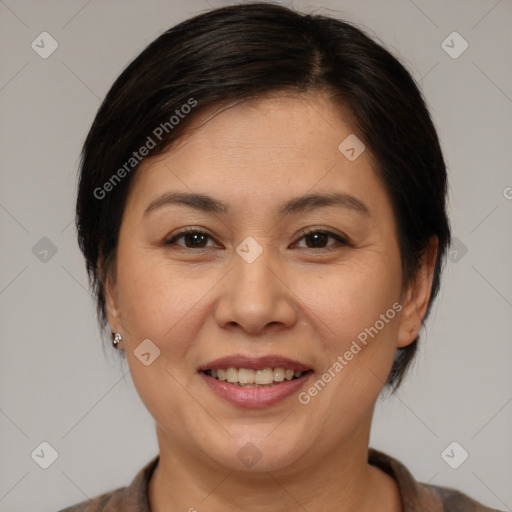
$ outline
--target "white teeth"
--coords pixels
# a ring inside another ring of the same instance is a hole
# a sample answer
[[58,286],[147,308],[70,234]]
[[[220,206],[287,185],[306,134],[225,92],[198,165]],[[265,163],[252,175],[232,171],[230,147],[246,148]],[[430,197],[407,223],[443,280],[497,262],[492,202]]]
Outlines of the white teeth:
[[273,373],[272,369],[268,368],[265,369],[256,371],[255,379],[255,383],[258,384],[271,384],[273,381]]
[[243,368],[235,368],[231,367],[226,369],[214,369],[209,371],[211,376],[219,380],[242,386],[256,387],[263,386],[269,386],[273,384],[291,380],[302,376],[303,371],[279,368],[272,369],[268,368],[256,370]]
[[[240,369],[238,370],[239,382],[241,384],[254,384],[255,382],[255,371],[252,369]],[[261,383],[257,381],[256,379],[256,383]]]
[[283,382],[285,373],[284,369],[280,368],[276,368],[275,370],[274,368],[273,380],[276,382]]
[[237,369],[233,368],[228,368],[227,371],[226,376],[226,380],[231,383],[235,383],[239,382],[239,374]]

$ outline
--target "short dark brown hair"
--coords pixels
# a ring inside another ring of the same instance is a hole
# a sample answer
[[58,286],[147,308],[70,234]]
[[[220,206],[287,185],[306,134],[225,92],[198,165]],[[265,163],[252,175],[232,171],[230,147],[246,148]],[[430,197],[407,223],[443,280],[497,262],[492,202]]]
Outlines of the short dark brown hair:
[[[396,57],[358,28],[347,22],[317,14],[303,14],[282,6],[264,3],[253,3],[215,9],[187,20],[169,29],[150,44],[130,63],[113,84],[97,113],[82,150],[76,217],[79,245],[85,257],[88,274],[96,298],[100,327],[106,328],[105,277],[115,260],[117,243],[125,203],[139,163],[139,148],[151,146],[151,157],[162,153],[187,132],[187,128],[202,111],[227,102],[243,101],[281,91],[302,92],[327,92],[336,104],[349,114],[356,130],[376,160],[378,175],[390,195],[397,221],[404,285],[409,284],[417,271],[425,249],[432,235],[439,239],[438,251],[428,312],[438,291],[442,266],[451,236],[446,211],[447,173],[437,134],[420,90],[409,73]],[[417,349],[418,337],[412,344],[398,350],[387,384],[394,389],[398,387]]]

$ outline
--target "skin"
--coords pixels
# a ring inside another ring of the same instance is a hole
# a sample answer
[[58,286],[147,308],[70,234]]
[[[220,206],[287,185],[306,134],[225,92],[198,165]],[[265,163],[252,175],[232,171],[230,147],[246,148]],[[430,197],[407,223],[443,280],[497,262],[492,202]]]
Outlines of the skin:
[[[290,509],[354,511],[400,511],[402,506],[395,481],[366,461],[374,405],[389,374],[397,348],[410,344],[416,337],[428,305],[437,245],[433,239],[416,278],[407,288],[403,287],[395,219],[388,194],[374,171],[374,162],[368,148],[354,161],[349,161],[337,147],[355,129],[326,96],[310,93],[301,95],[276,95],[243,103],[219,112],[168,152],[145,161],[135,177],[121,225],[116,266],[106,284],[109,326],[124,336],[119,348],[124,349],[137,392],[155,420],[161,459],[148,487],[153,512],[177,510],[281,511]],[[403,308],[306,406],[298,401],[296,393],[269,408],[241,409],[216,395],[196,372],[199,366],[220,357],[240,353],[255,356],[277,354],[304,362],[314,370],[312,384],[347,351],[359,333],[376,322],[396,302]],[[276,209],[284,200],[310,193],[327,193],[335,191],[352,195],[367,205],[369,215],[344,206],[329,206],[279,217]],[[149,204],[164,193],[176,191],[207,194],[228,204],[229,215],[208,213],[172,204],[143,215]],[[248,236],[254,237],[264,252],[250,265],[237,254],[236,247]],[[160,356],[147,367],[134,356],[135,348],[147,337],[160,349]],[[247,442],[253,443],[263,456],[252,468],[245,468],[236,455]],[[350,246],[329,238],[304,237],[300,230],[310,227],[350,237]],[[207,233],[207,238],[180,237],[171,245],[164,244],[188,225]]]

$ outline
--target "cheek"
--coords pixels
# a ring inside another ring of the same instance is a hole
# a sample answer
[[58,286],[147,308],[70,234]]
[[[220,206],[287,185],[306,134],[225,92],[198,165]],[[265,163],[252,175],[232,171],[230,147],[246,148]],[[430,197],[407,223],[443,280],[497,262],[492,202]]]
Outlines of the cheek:
[[329,431],[347,433],[366,418],[386,381],[395,356],[400,308],[400,280],[387,264],[357,265],[343,271],[339,270],[324,280],[325,286],[310,295],[310,304],[312,312],[319,316],[323,322],[316,322],[324,334],[318,334],[317,344],[322,344],[322,365],[314,379],[299,398],[301,404],[309,404],[323,420]]
[[134,344],[139,338],[149,338],[155,341],[158,345],[166,343],[168,339],[173,339],[173,348],[179,350],[181,340],[186,340],[178,334],[186,324],[189,334],[191,326],[198,325],[193,320],[201,298],[212,285],[197,279],[184,279],[179,270],[171,268],[165,260],[153,258],[147,254],[130,255],[120,260],[118,266],[118,279],[120,294],[120,302],[123,326],[134,339],[129,341]]
[[163,351],[162,355],[149,366],[144,366],[133,356],[127,356],[131,375],[138,394],[149,413],[159,426],[176,437],[180,438],[184,430],[184,423],[188,425],[204,425],[204,409],[201,405],[200,401],[187,391],[187,383],[182,374],[163,357]]
[[325,407],[326,421],[338,425],[341,420],[347,430],[355,419],[364,416],[376,399],[386,381],[395,356],[399,314],[401,309],[400,298],[401,272],[397,253],[370,252],[351,265],[341,265],[334,269],[332,274],[322,279],[323,285],[309,293],[309,307],[323,322],[317,322],[324,334],[319,334],[317,344],[322,343],[322,367],[316,378],[328,382],[325,386],[315,380],[302,398],[304,403],[310,398],[317,401],[317,407]]
[[[201,324],[197,316],[199,312],[197,305],[201,297],[206,293],[205,286],[199,282],[192,284],[175,270],[171,270],[168,262],[154,260],[149,253],[137,254],[134,250],[130,254],[118,252],[126,256],[118,261],[117,273],[123,329],[127,332],[125,350],[132,378],[139,395],[149,412],[160,424],[171,430],[182,428],[182,418],[187,415],[201,421],[200,411],[191,406],[190,396],[185,392],[192,374],[186,370],[194,366],[194,362],[190,360],[191,340],[197,339],[199,329]],[[151,362],[146,366],[138,356],[141,352],[138,348],[142,341],[147,339],[151,340],[159,351],[153,361],[153,348],[149,349]]]
[[[391,254],[387,257],[373,253],[347,264],[333,266],[327,275],[298,279],[296,283],[297,295],[303,298],[305,303],[314,314],[325,333],[325,350],[329,352],[341,350],[361,333],[378,323],[377,327],[382,334],[391,335],[391,331],[395,329],[397,313],[392,305],[400,299],[400,268]],[[382,314],[385,318],[381,319]]]

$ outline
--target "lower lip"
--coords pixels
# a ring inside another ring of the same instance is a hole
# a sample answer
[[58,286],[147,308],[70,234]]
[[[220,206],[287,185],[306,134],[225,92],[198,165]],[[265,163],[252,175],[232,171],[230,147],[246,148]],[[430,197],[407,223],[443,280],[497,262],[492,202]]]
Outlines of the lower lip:
[[243,387],[213,378],[200,371],[201,376],[214,392],[229,402],[236,406],[244,408],[259,408],[271,406],[279,402],[299,390],[309,378],[312,372],[308,372],[296,379],[279,383],[272,386],[262,387]]

